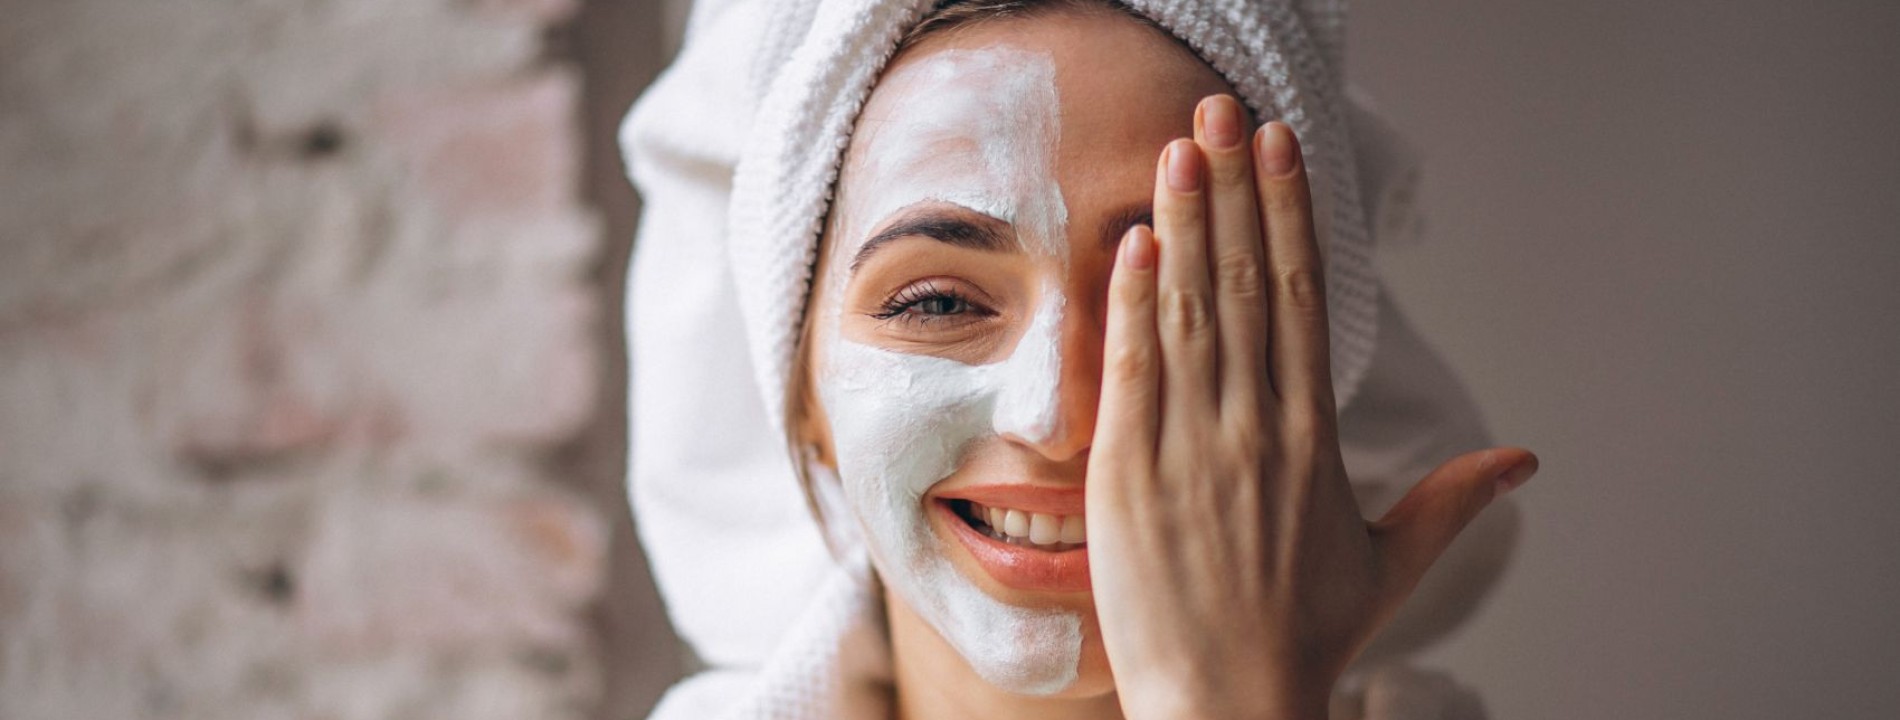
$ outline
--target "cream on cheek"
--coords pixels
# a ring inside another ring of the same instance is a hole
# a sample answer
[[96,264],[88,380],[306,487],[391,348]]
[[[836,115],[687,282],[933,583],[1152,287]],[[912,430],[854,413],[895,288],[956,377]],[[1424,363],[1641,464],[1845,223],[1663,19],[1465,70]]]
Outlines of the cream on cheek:
[[[827,352],[817,386],[828,415],[845,498],[858,516],[885,582],[944,637],[985,680],[1008,691],[1046,695],[1066,689],[1076,679],[1082,641],[1080,617],[1070,611],[1012,606],[990,596],[951,566],[944,541],[930,529],[924,495],[932,486],[953,473],[971,442],[1003,434],[1040,442],[1057,428],[1057,383],[1061,368],[1059,333],[1065,301],[1057,285],[1046,282],[1018,344],[1004,362],[977,366],[926,355],[899,353],[842,337],[841,302],[847,279],[840,270],[829,277],[829,307],[820,309]],[[837,243],[828,266],[846,268],[869,225],[919,201],[951,202],[1011,222],[1027,254],[1056,259],[1066,273],[1066,211],[1054,173],[1059,121],[1053,61],[1044,54],[994,47],[940,52],[896,70],[885,81],[902,116],[886,119],[865,148],[863,174],[853,181],[863,192],[840,207],[848,241]]]

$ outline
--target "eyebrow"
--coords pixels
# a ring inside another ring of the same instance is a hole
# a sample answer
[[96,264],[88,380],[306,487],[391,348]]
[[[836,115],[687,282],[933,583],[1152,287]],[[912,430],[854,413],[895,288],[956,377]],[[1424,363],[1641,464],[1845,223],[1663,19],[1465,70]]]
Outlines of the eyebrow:
[[1151,201],[1143,201],[1125,206],[1111,215],[1109,219],[1102,227],[1102,234],[1099,240],[1103,249],[1112,252],[1118,249],[1120,242],[1129,230],[1137,225],[1147,225],[1152,227],[1154,221]]
[[893,225],[870,238],[857,252],[849,265],[853,275],[878,250],[896,240],[908,237],[924,237],[955,246],[990,252],[1003,252],[1014,248],[1013,240],[993,227],[929,209],[907,215]]
[[[938,211],[927,210],[907,215],[895,224],[872,237],[858,250],[848,267],[853,275],[883,246],[905,237],[924,237],[955,246],[991,252],[1009,251],[1013,246],[1011,240],[994,227],[961,218]],[[1114,252],[1128,230],[1137,225],[1153,225],[1152,202],[1144,201],[1126,206],[1114,213],[1103,226],[1099,241],[1104,250]]]

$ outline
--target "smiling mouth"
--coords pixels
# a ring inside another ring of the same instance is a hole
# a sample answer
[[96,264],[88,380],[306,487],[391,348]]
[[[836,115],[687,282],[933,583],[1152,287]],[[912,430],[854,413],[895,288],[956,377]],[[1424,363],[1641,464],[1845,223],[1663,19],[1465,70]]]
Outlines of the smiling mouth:
[[[1019,591],[1067,593],[1087,592],[1091,586],[1087,540],[1079,494],[1048,494],[1020,488],[985,493],[985,499],[1000,505],[987,505],[967,498],[939,498],[933,503],[934,525],[949,534],[981,571],[1002,585]],[[1072,509],[1073,515],[1029,512],[1001,506],[1005,502],[1020,502],[1048,509]]]
[[1087,536],[1084,516],[1079,514],[1066,516],[1041,513],[1033,513],[1011,508],[988,506],[967,499],[950,499],[945,501],[952,512],[974,531],[990,539],[1009,545],[1048,552],[1064,552],[1086,547]]

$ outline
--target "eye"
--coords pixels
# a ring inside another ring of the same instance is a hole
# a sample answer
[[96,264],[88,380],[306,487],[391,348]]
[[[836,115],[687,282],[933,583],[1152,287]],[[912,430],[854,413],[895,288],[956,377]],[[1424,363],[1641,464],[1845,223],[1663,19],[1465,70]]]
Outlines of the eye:
[[947,315],[958,314],[965,311],[970,307],[967,300],[948,295],[939,295],[924,299],[912,305],[920,314],[928,316],[935,315]]
[[945,287],[934,281],[924,281],[906,287],[886,300],[872,317],[885,321],[915,324],[931,324],[949,322],[964,322],[994,316],[995,312],[978,304],[967,295],[953,288]]

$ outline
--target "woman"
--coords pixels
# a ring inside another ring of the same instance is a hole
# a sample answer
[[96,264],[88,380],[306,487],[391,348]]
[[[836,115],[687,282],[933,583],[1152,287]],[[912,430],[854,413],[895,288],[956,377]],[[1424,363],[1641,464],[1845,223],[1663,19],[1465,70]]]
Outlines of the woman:
[[[657,716],[890,717],[1325,717],[1346,675],[1440,554],[1485,505],[1535,472],[1535,457],[1515,447],[1468,453],[1441,464],[1375,523],[1365,523],[1347,472],[1419,459],[1417,404],[1411,438],[1377,437],[1408,402],[1378,401],[1368,389],[1409,400],[1404,371],[1373,372],[1379,313],[1369,243],[1347,107],[1337,88],[1339,16],[1330,3],[876,2],[783,3],[752,17],[742,4],[696,14],[686,55],[629,120],[630,165],[649,202],[633,284],[635,508],[673,619],[711,669],[671,692]],[[1406,698],[1409,676],[1386,674],[1336,705],[1339,715],[1475,716],[1474,702],[1441,682]],[[1439,592],[1384,654],[1409,649],[1462,617],[1476,593]],[[1487,583],[1513,527],[1509,517],[1479,530],[1491,546],[1453,550],[1471,587]],[[681,318],[675,303],[740,310],[751,368],[734,362],[711,314]],[[737,165],[728,210],[715,192],[669,197],[668,182],[719,186],[721,162]],[[743,98],[753,91],[761,104],[677,121],[694,98]],[[1417,345],[1395,360],[1422,378],[1439,369]],[[787,518],[798,491],[787,476],[799,476],[817,521]],[[695,287],[683,273],[730,264],[731,277]],[[756,402],[724,394],[748,371],[758,379]],[[649,245],[680,232],[729,249]],[[706,150],[733,136],[747,138],[735,157]],[[770,39],[745,66],[731,49]],[[1373,407],[1355,441],[1354,400]],[[694,412],[715,426],[682,426]]]

